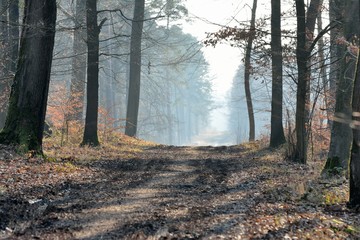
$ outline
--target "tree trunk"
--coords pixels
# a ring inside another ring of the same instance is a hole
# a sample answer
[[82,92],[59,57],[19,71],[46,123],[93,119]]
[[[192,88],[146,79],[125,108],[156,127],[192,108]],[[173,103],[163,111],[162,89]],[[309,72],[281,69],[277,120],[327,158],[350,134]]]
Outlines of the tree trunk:
[[307,36],[306,41],[307,39],[307,44],[311,44],[314,37],[315,37],[314,30],[315,32],[316,21],[319,15],[322,6],[323,0],[311,0],[310,5],[307,12],[306,17],[306,32]]
[[[334,28],[330,30],[330,70],[329,79],[330,91],[329,95],[332,96],[329,107],[332,115],[335,109],[335,98],[337,86],[337,82],[339,81],[340,77],[341,59],[344,55],[344,51],[342,45],[336,44],[336,40],[342,36],[342,26],[339,24]],[[342,21],[343,17],[343,11],[345,8],[344,4],[347,2],[341,0],[329,0],[329,18],[331,22]],[[331,121],[330,124],[331,126]]]
[[[350,152],[352,140],[352,131],[349,122],[351,121],[352,111],[351,105],[353,84],[356,67],[356,59],[348,52],[346,52],[344,57],[341,62],[340,77],[337,87],[334,120],[332,126],[330,147],[327,160],[324,171],[334,170],[336,168],[342,168],[346,173],[348,170],[348,165],[350,157]],[[359,14],[356,10],[357,8],[358,0],[351,0],[346,3],[346,11],[347,13],[344,19],[343,28],[343,32],[344,36],[350,36],[349,41],[355,40],[351,37],[354,33],[358,32]]]
[[[324,98],[323,103],[324,104],[327,118],[327,122],[329,126],[331,112],[329,106],[329,87],[327,73],[326,61],[324,53],[324,48],[325,46],[324,41],[321,37],[318,42],[318,54],[319,62],[320,76],[322,84],[323,94]],[[322,19],[322,14],[320,11],[317,19],[318,31],[319,31],[323,30]]]
[[252,49],[253,41],[255,37],[255,20],[256,16],[257,0],[253,0],[252,13],[250,27],[250,32],[247,45],[246,47],[245,60],[245,70],[244,74],[245,92],[247,105],[249,121],[249,141],[254,141],[255,139],[255,124],[254,113],[251,94],[250,83],[250,75],[252,70],[251,63],[251,53]]
[[311,130],[310,121],[312,120],[310,115],[311,109],[311,73],[312,58],[310,57],[312,49],[310,49],[315,37],[315,31],[316,21],[318,17],[321,10],[323,0],[311,0],[306,15],[306,50],[308,55],[307,64],[307,74],[306,78],[308,79],[306,82],[306,97],[305,112],[306,120],[307,136],[309,136]]
[[18,62],[19,48],[19,0],[12,0],[10,1],[9,10],[9,40],[11,44],[10,49],[11,53],[10,54],[10,62],[11,60],[10,66],[10,70],[12,75],[15,75],[17,60]]
[[296,147],[292,157],[295,162],[306,164],[307,160],[307,146],[308,136],[310,129],[308,129],[310,106],[310,81],[311,77],[310,64],[310,56],[312,49],[310,48],[314,38],[314,32],[316,20],[320,10],[321,10],[322,0],[312,0],[309,7],[307,15],[305,13],[305,5],[304,0],[296,0],[297,31],[297,45],[296,52],[298,72],[297,94],[296,113]]
[[[358,57],[356,75],[354,85],[352,103],[352,119],[353,123],[352,127],[353,135],[353,142],[351,150],[350,169],[350,197],[349,202],[350,206],[360,206],[360,78],[360,62],[359,60],[360,52],[359,50]],[[360,24],[360,21],[357,23]]]
[[86,0],[76,0],[76,7],[75,24],[74,39],[73,48],[74,56],[72,64],[73,71],[72,74],[70,90],[70,102],[73,108],[73,110],[68,117],[70,120],[83,121],[83,111],[85,91],[86,71],[86,54],[87,50],[86,43]]
[[[0,23],[2,31],[1,35],[6,38],[0,37],[0,39],[6,41],[2,45],[4,46],[3,50],[4,55],[0,58],[4,61],[2,64],[7,69],[0,70],[3,74],[1,74],[0,79],[0,97],[1,101],[0,108],[0,129],[5,125],[6,114],[8,106],[8,102],[10,91],[11,82],[15,74],[16,68],[16,64],[18,60],[19,48],[19,0],[11,0],[8,6],[8,24]],[[2,21],[6,19],[5,11]]]
[[297,95],[296,112],[296,143],[295,152],[293,158],[295,162],[306,164],[307,158],[307,134],[306,125],[307,117],[306,112],[307,86],[308,76],[307,67],[308,53],[306,50],[306,32],[305,11],[305,7],[304,0],[296,0],[297,29],[297,45],[296,52],[298,71]]
[[39,0],[35,1],[29,0],[25,0],[24,20],[21,41],[20,55],[14,80],[11,91],[8,113],[4,129],[0,134],[0,142],[4,144],[14,144],[18,146],[18,150],[22,152],[33,151],[42,155],[42,141],[50,77],[52,58],[54,43],[56,15],[56,0]]
[[[5,122],[11,83],[16,70],[16,64],[18,60],[19,48],[19,0],[11,0],[8,6],[3,0],[0,4],[0,8],[4,15],[1,16],[0,27],[1,35],[0,40],[1,38],[3,48],[1,50],[1,59],[3,60],[2,65],[4,68],[0,68],[0,100],[0,129],[4,126]],[[4,13],[4,7],[9,8]],[[8,22],[8,24],[4,23]]]
[[97,0],[87,0],[86,4],[87,14],[86,12],[87,24],[87,42],[88,52],[87,83],[87,101],[86,112],[85,127],[82,145],[98,146],[99,145],[97,129],[98,129],[98,117],[99,95],[99,37],[101,26],[98,25],[97,20]]
[[283,98],[282,61],[281,29],[281,0],[271,0],[271,7],[272,11],[271,16],[271,42],[272,64],[272,90],[271,113],[271,127],[270,146],[275,148],[286,142],[285,141],[283,126]]
[[[105,82],[106,94],[105,101],[106,105],[106,109],[109,117],[113,119],[114,120],[116,120],[115,96],[115,89],[116,82],[114,74],[113,64],[113,60],[115,60],[111,57],[110,56],[105,63],[108,70],[108,72],[105,77],[106,83]],[[112,57],[112,50],[113,52],[112,46],[113,42],[111,41],[110,41],[107,47],[108,54]],[[112,24],[111,26],[110,23],[107,29],[108,36],[112,36],[111,35]],[[112,121],[112,126],[110,127],[114,128],[116,127],[114,121]]]
[[141,42],[144,16],[145,4],[145,0],[135,0],[134,15],[132,25],[131,41],[130,46],[130,66],[128,98],[126,124],[125,134],[129,136],[136,136],[137,130],[138,115],[140,95],[140,89],[141,67]]
[[9,43],[8,38],[8,13],[7,9],[8,7],[6,1],[1,1],[0,4],[0,130],[4,126],[6,117],[7,104],[8,96],[8,83],[9,83],[7,63],[9,58],[8,43]]

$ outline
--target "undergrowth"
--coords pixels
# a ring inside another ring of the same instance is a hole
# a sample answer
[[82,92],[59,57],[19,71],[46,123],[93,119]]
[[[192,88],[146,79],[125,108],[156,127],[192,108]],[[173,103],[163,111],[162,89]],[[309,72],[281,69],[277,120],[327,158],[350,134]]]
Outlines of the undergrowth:
[[150,142],[130,137],[118,132],[112,132],[106,139],[100,138],[101,145],[97,147],[80,146],[81,138],[76,135],[70,135],[67,137],[67,141],[60,144],[62,138],[61,134],[54,134],[44,139],[43,147],[46,158],[50,161],[55,161],[61,159],[67,159],[71,158],[78,161],[108,159],[128,159],[134,157],[135,152],[136,153],[142,152],[144,148],[155,146],[157,144]]

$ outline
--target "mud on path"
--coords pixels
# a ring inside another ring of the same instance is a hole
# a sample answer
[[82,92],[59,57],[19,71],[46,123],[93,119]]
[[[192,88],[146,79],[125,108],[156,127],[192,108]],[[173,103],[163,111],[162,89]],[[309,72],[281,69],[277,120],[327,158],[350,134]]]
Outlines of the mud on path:
[[321,189],[347,188],[344,180],[327,183],[321,182],[316,166],[303,166],[283,161],[280,153],[243,145],[231,147],[175,147],[161,146],[145,148],[130,159],[113,159],[77,162],[78,167],[87,170],[73,179],[50,184],[23,189],[0,195],[0,239],[307,239],[356,239],[360,237],[357,226],[360,226],[359,213],[346,209],[344,201],[330,205],[324,204]]

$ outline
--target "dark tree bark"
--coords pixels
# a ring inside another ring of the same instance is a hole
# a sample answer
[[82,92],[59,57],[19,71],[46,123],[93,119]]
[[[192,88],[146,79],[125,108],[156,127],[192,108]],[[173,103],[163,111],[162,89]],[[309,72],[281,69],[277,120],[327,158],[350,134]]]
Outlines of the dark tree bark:
[[[358,56],[356,70],[356,74],[354,82],[353,94],[352,101],[352,124],[353,138],[353,142],[351,150],[350,167],[350,193],[349,206],[360,206],[360,78],[360,63],[359,59],[360,55],[360,50],[358,50]],[[353,33],[356,33],[359,37],[360,31],[359,27],[360,25],[360,17],[359,17],[357,23],[357,31]],[[359,16],[360,16],[360,6],[359,0],[357,0],[358,7],[356,9]]]
[[[331,61],[329,78],[330,92],[333,97],[334,95],[333,104],[329,107],[333,114],[335,106],[335,97],[337,86],[338,79],[340,78],[340,69],[341,67],[340,60],[343,56],[344,52],[343,47],[335,43],[337,39],[341,37],[343,33],[342,31],[342,27],[339,23],[337,26],[330,30],[330,61]],[[345,7],[345,1],[341,0],[329,0],[329,18],[331,22],[341,22],[343,19],[343,15]]]
[[270,146],[275,148],[286,142],[284,134],[283,125],[283,86],[282,71],[283,73],[282,64],[282,56],[281,33],[281,0],[272,0],[271,3],[271,42],[272,64],[272,90],[271,113],[271,125]]
[[[350,152],[352,141],[352,132],[349,122],[351,121],[352,111],[351,105],[353,84],[356,68],[356,58],[350,53],[341,49],[341,51],[345,53],[340,65],[342,67],[339,71],[340,74],[337,86],[334,119],[332,126],[330,147],[326,164],[324,170],[324,172],[335,169],[336,168],[343,169],[345,173],[348,172],[348,167],[350,156]],[[348,37],[348,41],[352,42],[354,33],[359,32],[359,13],[357,12],[358,0],[348,0],[345,7],[347,13],[344,17],[343,22],[343,35]]]
[[75,22],[74,41],[73,46],[74,56],[72,65],[73,71],[71,80],[70,93],[70,102],[74,107],[74,112],[72,112],[68,118],[70,120],[83,121],[83,109],[85,93],[86,69],[86,54],[87,50],[86,41],[86,0],[76,0],[76,9]]
[[39,0],[35,1],[29,0],[25,0],[25,6],[23,28],[22,32],[20,54],[17,69],[11,91],[9,107],[4,129],[0,134],[0,142],[4,144],[13,144],[17,145],[20,152],[34,151],[36,153],[42,154],[42,140],[48,93],[55,32],[56,10],[56,0]]
[[98,129],[98,116],[99,94],[99,36],[102,25],[106,19],[104,19],[98,26],[97,19],[97,0],[87,0],[86,5],[87,12],[86,16],[87,20],[87,36],[88,56],[87,79],[87,102],[86,111],[85,128],[82,145],[98,146],[99,145],[97,129]]
[[[327,109],[328,115],[330,116],[328,120],[328,125],[332,130],[333,126],[333,118],[335,110],[336,97],[337,85],[341,76],[341,60],[345,53],[344,48],[340,44],[336,44],[337,39],[343,36],[342,26],[341,24],[337,24],[334,28],[330,30],[330,57],[329,78],[328,102]],[[343,16],[346,2],[342,0],[329,0],[329,18],[331,23],[338,23],[343,21]]]
[[306,31],[307,37],[306,39],[308,44],[311,44],[313,41],[314,36],[315,38],[314,32],[316,24],[316,21],[319,15],[322,6],[323,0],[311,0],[306,16]]
[[309,75],[307,71],[307,67],[308,53],[306,49],[306,32],[305,11],[305,7],[304,0],[296,0],[297,29],[297,45],[296,52],[298,71],[297,95],[296,112],[296,145],[295,152],[293,158],[294,162],[304,163],[305,165],[307,158],[307,136],[306,123],[307,119],[306,110],[307,88],[307,83]]
[[[4,127],[5,122],[11,83],[16,70],[16,64],[18,60],[19,46],[19,4],[18,0],[12,0],[8,5],[3,2],[0,3],[4,5],[0,8],[1,9],[5,8],[4,7],[8,8],[7,10],[1,18],[0,24],[2,45],[1,43],[2,48],[0,51],[2,52],[1,57],[2,61],[0,69],[1,74],[0,79],[0,129]],[[7,22],[8,21],[8,24],[4,24]],[[8,15],[8,20],[6,19]]]
[[250,26],[250,32],[246,48],[245,57],[245,69],[244,74],[245,92],[249,121],[249,141],[254,141],[255,139],[255,124],[254,113],[251,94],[250,83],[250,75],[252,70],[251,63],[251,53],[252,49],[253,41],[255,37],[255,23],[257,4],[257,0],[253,0],[252,12]]
[[1,1],[0,4],[0,130],[4,126],[6,117],[7,104],[8,92],[8,85],[9,81],[7,64],[9,60],[9,55],[8,46],[9,42],[8,35],[8,10],[7,12],[8,5],[5,1]]
[[127,108],[126,125],[125,134],[129,136],[136,136],[137,130],[138,118],[139,102],[140,98],[141,62],[141,51],[142,33],[144,16],[145,6],[145,0],[136,0],[135,2],[133,22],[132,23],[132,28],[130,48],[130,73],[129,80],[128,101]]
[[10,1],[9,10],[9,42],[11,43],[10,48],[10,64],[9,71],[10,69],[12,75],[15,75],[17,60],[18,62],[19,48],[19,0],[12,0]]
[[[353,142],[351,150],[350,169],[350,197],[349,202],[350,206],[360,206],[360,78],[360,63],[359,58],[357,62],[357,67],[355,80],[354,85],[352,103],[352,107],[353,113],[352,118],[353,122],[352,126],[353,136]],[[360,51],[359,50],[358,57],[360,56]],[[360,21],[357,23],[360,24]]]
[[316,21],[318,17],[321,10],[323,0],[311,0],[306,15],[306,50],[308,55],[307,64],[307,74],[306,79],[307,77],[308,81],[306,81],[306,103],[305,107],[306,125],[310,128],[307,128],[308,133],[307,134],[308,137],[311,130],[310,125],[311,118],[310,120],[310,113],[311,109],[310,105],[311,99],[310,101],[311,89],[311,57],[310,57],[312,49],[310,49],[310,48],[313,43],[315,36],[315,31]]
[[315,23],[322,4],[322,0],[311,0],[307,15],[305,13],[305,5],[304,0],[296,0],[297,30],[297,45],[296,52],[298,72],[297,94],[296,113],[296,147],[292,157],[295,162],[306,164],[307,160],[307,146],[308,136],[310,129],[308,129],[310,106],[310,81],[311,77],[310,64],[310,58],[314,36]]

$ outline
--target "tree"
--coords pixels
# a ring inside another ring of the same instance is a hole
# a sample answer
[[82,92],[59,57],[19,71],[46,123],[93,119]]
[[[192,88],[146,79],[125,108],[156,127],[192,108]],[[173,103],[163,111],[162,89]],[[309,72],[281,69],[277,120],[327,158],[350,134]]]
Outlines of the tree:
[[16,68],[16,64],[18,59],[19,47],[19,0],[11,0],[10,2],[8,12],[9,10],[9,42],[11,43],[10,50],[10,65],[9,69],[11,72],[11,74],[15,75]]
[[[353,141],[351,150],[350,167],[350,193],[349,206],[360,206],[360,78],[360,62],[359,60],[360,52],[358,49],[358,59],[356,69],[356,74],[354,82],[353,94],[352,101],[352,117],[353,123],[352,121]],[[358,20],[358,25],[360,22]],[[357,8],[360,9],[360,7]]]
[[296,0],[297,35],[297,40],[296,55],[298,71],[296,113],[295,119],[296,121],[295,125],[296,131],[296,146],[292,157],[295,162],[306,164],[307,160],[307,145],[309,129],[307,127],[309,122],[310,102],[310,88],[311,72],[310,59],[311,53],[316,43],[314,39],[319,40],[320,35],[316,38],[314,38],[314,30],[317,16],[320,10],[320,6],[322,5],[322,0],[312,0],[308,9],[307,16],[305,10],[305,5],[304,0]]
[[305,12],[305,7],[304,0],[296,0],[297,31],[297,43],[296,54],[298,70],[297,94],[296,113],[296,147],[294,155],[294,160],[301,163],[306,163],[307,146],[306,121],[306,111],[305,107],[306,101],[306,93],[307,85],[306,81],[309,81],[308,77],[307,68],[307,64],[308,54],[306,50],[306,35]]
[[[351,121],[352,111],[351,103],[352,99],[352,93],[354,78],[356,70],[356,59],[351,52],[345,50],[343,44],[339,44],[343,49],[337,51],[343,52],[344,57],[341,59],[339,73],[339,78],[337,84],[336,98],[334,118],[331,130],[331,139],[327,162],[324,168],[324,171],[332,170],[336,168],[341,168],[346,172],[348,171],[348,167],[350,156],[350,152],[352,141],[352,131],[349,125],[349,121]],[[355,43],[356,37],[354,33],[358,32],[359,13],[355,10],[357,9],[358,0],[350,0],[352,1],[347,1],[345,7],[347,14],[343,16],[343,35],[348,37],[347,41],[351,44]]]
[[[350,165],[350,193],[349,206],[360,206],[360,63],[359,59],[360,55],[360,49],[358,45],[357,54],[356,75],[355,75],[353,92],[352,99],[352,121],[353,141],[351,150]],[[358,14],[360,11],[360,5],[359,0],[354,3],[358,4],[356,9]],[[355,25],[359,26],[360,21],[360,17],[358,15],[357,24]],[[354,33],[360,34],[360,29],[358,27]]]
[[247,43],[245,55],[245,69],[244,74],[245,92],[247,105],[249,121],[249,141],[254,141],[255,139],[255,124],[254,113],[251,95],[250,86],[251,61],[251,55],[252,47],[255,36],[255,20],[256,16],[257,0],[253,0],[252,12],[251,19],[250,27],[250,31]]
[[8,105],[9,92],[12,78],[15,74],[16,68],[16,63],[18,58],[19,38],[19,0],[11,0],[8,5],[4,0],[0,4],[0,10],[2,14],[0,22],[0,40],[1,44],[0,49],[2,62],[0,64],[0,103],[0,129],[4,126],[6,117],[6,113]]
[[88,58],[87,59],[88,63],[87,70],[87,101],[86,112],[85,127],[82,145],[98,146],[99,144],[97,129],[98,129],[98,117],[99,95],[99,36],[101,28],[107,19],[105,17],[98,26],[97,18],[97,0],[87,0],[86,5],[87,35]]
[[145,0],[136,0],[134,10],[134,15],[132,23],[131,39],[130,48],[130,69],[129,80],[128,99],[126,121],[126,125],[125,134],[129,136],[136,136],[138,120],[138,116],[140,93],[141,65],[141,49],[142,33],[144,17],[145,5]]
[[76,0],[76,10],[74,21],[75,19],[74,41],[73,46],[74,56],[72,65],[73,71],[71,79],[70,93],[71,103],[76,105],[75,112],[71,114],[73,116],[69,116],[70,120],[74,120],[81,121],[83,118],[83,108],[85,92],[86,65],[86,27],[86,0]]
[[[330,116],[332,112],[330,108],[330,101],[329,86],[329,82],[327,72],[328,67],[327,66],[327,60],[325,57],[325,43],[323,38],[320,38],[318,42],[318,53],[317,53],[319,60],[319,65],[321,82],[321,86],[323,94],[323,103],[325,107],[325,110],[327,118],[327,126],[330,126],[331,117]],[[320,12],[317,19],[317,23],[318,31],[321,31],[323,28],[323,21],[322,12]],[[330,49],[330,53],[331,55],[331,51]]]
[[189,34],[185,34],[182,29],[174,24],[163,25],[163,20],[158,26],[157,22],[145,21],[143,31],[147,35],[143,40],[143,44],[148,47],[142,54],[143,62],[148,66],[141,71],[141,96],[139,108],[137,131],[137,137],[165,144],[175,144],[179,145],[188,144],[199,129],[203,129],[207,125],[206,120],[208,119],[211,106],[211,89],[207,73],[208,66],[201,50],[202,45],[195,37]]
[[[336,95],[337,82],[340,77],[340,67],[341,59],[344,53],[344,51],[340,45],[336,43],[336,39],[342,36],[342,24],[337,24],[330,32],[330,63],[331,61],[330,68],[329,82],[330,88],[330,92],[332,96]],[[343,19],[344,8],[346,2],[341,0],[329,0],[329,18],[331,22],[341,22]],[[333,113],[335,107],[332,103],[329,110]]]
[[282,57],[281,34],[281,0],[271,0],[271,42],[272,64],[272,89],[271,112],[271,126],[270,147],[277,147],[284,143],[285,143],[285,139],[282,120],[283,112],[282,113],[283,105],[283,83],[282,76],[283,72],[282,67]]
[[240,65],[238,68],[236,73],[233,79],[232,85],[230,91],[230,101],[228,101],[229,112],[229,116],[228,121],[229,119],[228,128],[231,133],[231,141],[237,143],[235,144],[240,144],[248,140],[247,125],[245,121],[248,121],[243,116],[247,108],[246,104],[243,100],[245,97],[243,92],[240,86],[243,86],[244,66]]
[[42,155],[42,140],[48,93],[55,33],[56,9],[56,0],[39,0],[37,1],[25,0],[25,6],[23,27],[20,48],[20,54],[17,68],[11,90],[9,107],[4,128],[0,134],[0,143],[7,144],[14,144],[18,146],[18,150],[22,152],[33,151]]
[[8,57],[8,43],[9,45],[8,36],[8,26],[7,22],[8,14],[7,8],[8,8],[7,4],[5,1],[1,1],[0,4],[0,60],[0,99],[2,100],[0,104],[0,129],[4,126],[6,115],[7,95],[8,76],[7,71],[8,73],[7,65],[6,67],[9,55]]

